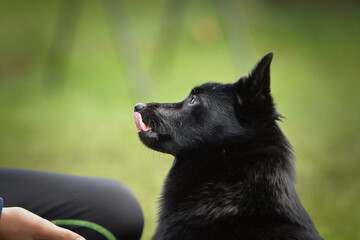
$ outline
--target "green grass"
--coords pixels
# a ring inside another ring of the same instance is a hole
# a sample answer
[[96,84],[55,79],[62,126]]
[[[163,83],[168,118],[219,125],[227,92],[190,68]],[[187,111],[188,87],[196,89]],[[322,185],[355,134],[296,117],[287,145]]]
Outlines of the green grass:
[[[143,239],[150,239],[156,224],[157,199],[161,190],[163,180],[172,162],[172,157],[155,152],[144,147],[137,138],[132,115],[135,102],[161,101],[178,101],[184,98],[193,86],[206,81],[230,82],[247,73],[261,56],[270,51],[275,52],[272,67],[272,91],[280,113],[287,117],[281,125],[295,148],[298,174],[296,186],[303,204],[313,219],[321,235],[326,239],[360,239],[359,171],[360,167],[360,101],[359,97],[360,53],[360,19],[357,5],[330,5],[323,7],[307,4],[267,5],[257,1],[245,4],[238,10],[239,16],[231,27],[246,26],[242,35],[225,35],[224,24],[215,5],[203,2],[190,2],[170,65],[166,58],[152,67],[153,58],[165,55],[170,46],[164,47],[164,52],[158,52],[154,47],[159,30],[163,0],[153,5],[143,2],[126,1],[142,61],[151,79],[149,93],[143,96],[130,87],[131,82],[120,53],[105,11],[100,1],[91,1],[84,4],[78,23],[73,47],[65,68],[63,82],[57,87],[47,87],[43,81],[47,53],[52,37],[58,2],[51,3],[38,1],[17,3],[0,1],[0,22],[7,28],[0,28],[0,49],[3,53],[0,57],[0,165],[4,167],[14,167],[116,179],[123,182],[131,188],[139,199],[145,213],[145,226]],[[203,18],[212,19],[221,29],[211,43],[199,43],[194,36],[193,28]],[[239,41],[238,49],[244,52],[237,52],[227,43],[230,37]]]

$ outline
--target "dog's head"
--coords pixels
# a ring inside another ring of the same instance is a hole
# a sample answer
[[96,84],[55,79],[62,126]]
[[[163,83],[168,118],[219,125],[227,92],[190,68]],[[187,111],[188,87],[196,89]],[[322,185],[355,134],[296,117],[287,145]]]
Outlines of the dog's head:
[[240,138],[244,139],[245,135],[250,135],[270,122],[274,122],[277,118],[277,116],[270,92],[270,65],[273,54],[269,53],[261,59],[252,72],[247,76],[242,77],[236,82],[232,84],[212,83],[206,83],[194,88],[190,93],[183,101],[175,103],[140,103],[136,104],[134,113],[136,129],[142,142],[147,146],[155,150],[176,155],[182,151],[192,149],[201,146],[225,145],[231,141],[232,143]]

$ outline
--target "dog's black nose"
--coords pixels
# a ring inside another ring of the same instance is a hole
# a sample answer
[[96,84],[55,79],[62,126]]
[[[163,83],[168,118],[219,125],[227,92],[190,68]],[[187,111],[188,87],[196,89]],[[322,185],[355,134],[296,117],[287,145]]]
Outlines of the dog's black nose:
[[146,104],[142,103],[137,103],[135,106],[134,110],[136,111],[140,111],[140,110],[145,108],[146,106]]

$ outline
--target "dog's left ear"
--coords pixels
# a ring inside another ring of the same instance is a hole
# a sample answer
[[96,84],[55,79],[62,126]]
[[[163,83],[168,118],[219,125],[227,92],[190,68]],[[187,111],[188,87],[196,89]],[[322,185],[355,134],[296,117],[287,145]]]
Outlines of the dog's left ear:
[[240,78],[235,84],[235,88],[237,96],[238,101],[241,105],[246,99],[263,98],[270,95],[270,66],[274,53],[270,52],[261,59],[256,66],[252,71],[249,76],[245,76]]

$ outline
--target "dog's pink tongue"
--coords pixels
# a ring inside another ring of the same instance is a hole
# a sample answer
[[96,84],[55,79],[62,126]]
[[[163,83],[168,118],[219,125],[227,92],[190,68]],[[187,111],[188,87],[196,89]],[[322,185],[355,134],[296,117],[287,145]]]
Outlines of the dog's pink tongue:
[[135,125],[137,132],[140,132],[141,130],[146,131],[150,130],[149,129],[149,127],[143,122],[141,114],[137,112],[135,112],[133,113],[135,121]]

